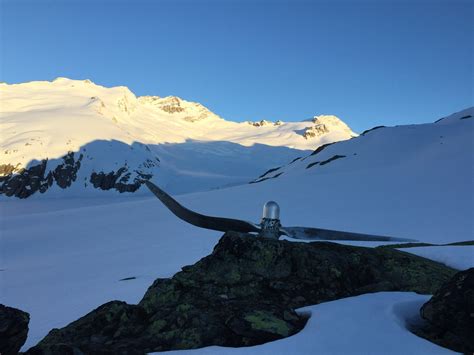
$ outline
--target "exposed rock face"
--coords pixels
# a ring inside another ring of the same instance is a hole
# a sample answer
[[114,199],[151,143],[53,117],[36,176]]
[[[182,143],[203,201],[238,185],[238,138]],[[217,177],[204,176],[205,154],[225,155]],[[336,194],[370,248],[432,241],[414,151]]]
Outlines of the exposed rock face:
[[0,303],[0,354],[5,355],[16,355],[26,340],[28,331],[29,314],[20,310],[2,305]]
[[138,306],[116,301],[108,303],[62,329],[54,329],[34,348],[30,350],[30,354],[88,353],[115,354],[130,354],[177,349],[187,349],[213,345],[230,346],[234,347],[254,345],[289,336],[302,329],[306,321],[305,317],[296,313],[295,308],[369,292],[386,291],[412,291],[424,293],[432,293],[455,273],[453,269],[420,257],[389,249],[375,249],[347,246],[331,243],[296,243],[266,239],[234,233],[225,233],[211,254],[193,265],[185,267],[171,279],[157,279],[149,289]]
[[280,120],[279,120],[275,122],[264,120],[260,120],[262,121],[257,121],[255,122],[251,121],[247,121],[248,124],[253,126],[256,127],[261,127],[270,125],[279,126],[283,124],[284,123]]
[[39,191],[43,193],[51,187],[55,181],[58,186],[64,189],[69,187],[77,179],[77,173],[81,166],[82,154],[76,160],[72,151],[61,158],[63,162],[50,171],[46,175],[46,167],[48,163],[48,159],[43,159],[36,165],[31,166],[27,169],[23,169],[17,172],[7,170],[8,175],[0,176],[0,194],[4,194],[7,196],[15,196],[21,198],[26,198]]
[[59,165],[54,169],[52,173],[55,180],[58,186],[64,189],[70,186],[76,180],[77,176],[77,172],[80,168],[83,156],[81,153],[76,161],[75,161],[73,152],[69,152],[63,159],[64,163]]
[[1,164],[0,167],[0,178],[11,174],[17,171],[18,169],[18,163],[16,166],[9,164]]
[[327,133],[329,133],[329,129],[327,128],[325,124],[320,124],[307,128],[303,134],[303,137],[306,139],[317,137],[321,136]]
[[189,122],[195,122],[210,118],[220,118],[207,108],[199,103],[187,101],[175,96],[162,97],[154,96],[143,96],[138,99],[140,103],[151,105],[172,116]]
[[122,167],[116,171],[112,171],[108,173],[100,172],[98,173],[94,172],[91,174],[90,181],[95,188],[99,188],[103,190],[107,190],[114,189],[120,192],[133,192],[137,190],[141,185],[143,180],[149,180],[153,175],[141,173],[136,170],[137,176],[130,184],[128,182],[130,178],[131,174],[128,170],[128,167]]
[[38,164],[19,171],[7,171],[8,174],[0,177],[0,194],[4,194],[7,196],[15,196],[21,198],[26,198],[37,192],[43,193],[51,187],[54,181],[63,189],[68,188],[77,179],[77,173],[81,166],[82,154],[80,154],[76,160],[73,152],[70,152],[62,158],[62,163],[56,166],[57,167],[46,174],[46,168],[48,163],[47,159],[41,160]]
[[[61,158],[62,162],[53,169],[47,172],[47,166],[52,163],[46,159],[42,160],[37,164],[25,169],[16,170],[18,169],[10,164],[4,165],[0,165],[0,194],[22,198],[26,198],[38,192],[45,193],[55,182],[60,188],[67,189],[76,181],[84,155],[79,153],[70,152]],[[139,188],[144,180],[150,179],[153,175],[142,172],[142,169],[146,170],[159,164],[159,160],[157,157],[155,161],[148,159],[137,166],[138,170],[131,170],[126,166],[120,168],[115,171],[107,172],[92,172],[90,176],[90,181],[95,188],[105,190],[115,189],[120,192],[134,192]],[[131,171],[135,174],[131,180]]]
[[442,346],[456,351],[470,354],[474,353],[474,268],[472,268],[458,273],[441,287],[428,302],[424,304],[420,311],[421,315],[429,323],[424,325],[419,329],[413,329],[414,333]]
[[314,116],[311,121],[314,125],[305,129],[302,135],[306,140],[322,136],[334,130],[346,132],[351,137],[357,136],[346,124],[337,117],[332,115],[321,115],[317,116]]

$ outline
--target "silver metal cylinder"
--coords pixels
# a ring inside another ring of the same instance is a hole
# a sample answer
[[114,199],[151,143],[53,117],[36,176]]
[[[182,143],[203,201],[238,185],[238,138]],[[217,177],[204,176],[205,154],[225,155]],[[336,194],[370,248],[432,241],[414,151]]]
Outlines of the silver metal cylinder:
[[272,219],[279,220],[280,216],[280,209],[278,204],[274,201],[269,201],[263,205],[263,213],[262,218],[265,219]]

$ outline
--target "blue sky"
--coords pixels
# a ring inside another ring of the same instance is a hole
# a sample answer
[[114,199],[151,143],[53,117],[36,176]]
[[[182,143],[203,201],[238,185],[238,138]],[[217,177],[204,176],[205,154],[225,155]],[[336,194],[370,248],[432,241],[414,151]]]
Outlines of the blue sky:
[[94,1],[1,0],[1,61],[0,80],[13,83],[35,80],[51,80],[59,76],[81,79],[87,78],[104,86],[126,85],[137,95],[175,95],[204,104],[224,118],[238,121],[263,119],[302,120],[317,114],[336,114],[357,131],[374,126],[427,122],[473,105],[473,41],[474,6],[472,1],[448,0],[299,1],[201,0],[179,1],[112,0]]

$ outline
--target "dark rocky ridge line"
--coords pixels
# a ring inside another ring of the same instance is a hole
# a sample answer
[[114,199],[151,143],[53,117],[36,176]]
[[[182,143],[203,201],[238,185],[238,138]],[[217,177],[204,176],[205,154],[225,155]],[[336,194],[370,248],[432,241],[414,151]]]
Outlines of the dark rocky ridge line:
[[98,188],[103,190],[107,190],[114,189],[120,192],[134,192],[139,189],[143,182],[143,181],[151,179],[152,175],[150,174],[146,174],[136,171],[135,171],[141,179],[134,179],[133,183],[128,183],[130,178],[131,174],[128,170],[127,166],[121,168],[116,171],[112,171],[108,173],[100,172],[99,173],[93,172],[90,177],[90,182],[93,184],[94,188]]
[[260,344],[289,336],[301,330],[305,326],[306,316],[294,312],[297,308],[346,297],[381,291],[411,291],[430,295],[455,274],[455,270],[427,259],[392,249],[354,247],[327,242],[299,243],[266,239],[248,235],[228,232],[222,237],[211,254],[191,266],[186,266],[170,279],[157,279],[137,306],[118,301],[106,303],[78,320],[61,329],[54,329],[36,346],[29,350],[27,354],[100,354],[143,354],[147,352],[196,348],[213,345],[240,347]]
[[333,161],[339,159],[347,157],[344,155],[335,155],[330,158],[326,160],[322,161],[318,161],[311,163],[307,165],[306,169],[308,169],[316,165],[324,166],[325,165]]
[[284,173],[282,172],[280,173],[278,173],[272,176],[268,177],[259,178],[255,180],[250,182],[249,184],[259,183],[267,180],[276,178],[282,175]]
[[382,128],[386,128],[386,126],[382,125],[378,125],[380,126],[376,126],[366,130],[361,133],[361,136],[365,136],[366,134],[375,130],[381,129]]
[[[0,194],[10,197],[14,196],[23,199],[28,197],[38,192],[44,193],[56,183],[60,188],[65,189],[69,188],[77,179],[77,175],[81,167],[84,157],[82,153],[69,152],[58,160],[63,161],[46,174],[47,166],[50,161],[46,159],[41,160],[38,164],[33,165],[26,169],[22,169],[17,172],[15,167],[10,164],[6,164],[0,165],[0,172],[3,172],[3,176],[0,175]],[[143,181],[148,180],[152,177],[152,174],[148,174],[135,169],[131,171],[137,175],[130,183],[131,172],[129,167],[126,165],[110,172],[97,172],[93,171],[89,177],[89,181],[94,188],[104,190],[114,189],[120,192],[134,192],[142,185]],[[141,164],[145,167],[153,166],[155,163],[149,159]]]
[[[13,196],[21,198],[26,198],[37,192],[44,193],[52,186],[54,182],[63,189],[70,187],[77,177],[77,173],[81,166],[81,162],[84,154],[80,154],[76,161],[74,152],[69,152],[61,158],[62,163],[56,166],[57,167],[46,174],[48,159],[41,160],[39,164],[31,166],[27,169],[23,169],[17,173],[11,172],[7,175],[0,177],[0,194],[4,194],[7,196]],[[3,169],[6,170],[5,165]]]

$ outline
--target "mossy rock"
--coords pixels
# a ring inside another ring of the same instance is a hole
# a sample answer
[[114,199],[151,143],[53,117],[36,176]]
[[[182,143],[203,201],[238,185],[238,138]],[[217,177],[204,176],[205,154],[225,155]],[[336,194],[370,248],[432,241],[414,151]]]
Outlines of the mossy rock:
[[323,242],[299,243],[266,239],[238,233],[225,233],[211,254],[193,265],[185,267],[170,279],[157,279],[150,287],[138,305],[128,305],[122,302],[115,301],[102,306],[62,329],[52,331],[33,350],[40,354],[55,354],[51,349],[61,346],[64,353],[64,346],[86,353],[100,353],[130,354],[177,349],[188,349],[214,345],[237,347],[255,345],[290,336],[303,328],[306,322],[305,316],[295,313],[296,308],[369,292],[390,291],[411,291],[428,294],[434,293],[443,283],[454,275],[456,271],[444,265],[407,253],[386,248],[365,248]]
[[423,305],[420,311],[421,315],[427,322],[413,329],[414,333],[433,342],[458,352],[469,354],[474,354],[474,268],[469,269],[458,273],[441,287],[428,302]]

